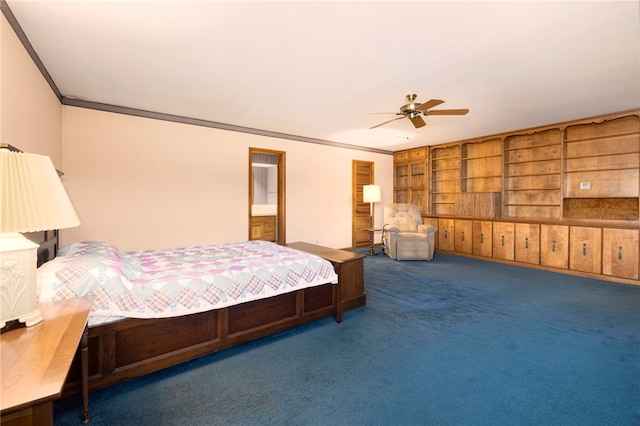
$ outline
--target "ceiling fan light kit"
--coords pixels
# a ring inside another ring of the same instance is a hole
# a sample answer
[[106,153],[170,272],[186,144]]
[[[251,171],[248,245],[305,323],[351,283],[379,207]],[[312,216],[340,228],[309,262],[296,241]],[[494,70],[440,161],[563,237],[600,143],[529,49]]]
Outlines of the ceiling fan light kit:
[[405,118],[409,118],[415,128],[419,128],[427,125],[422,116],[435,115],[464,115],[468,113],[468,109],[431,110],[430,109],[445,102],[442,100],[432,99],[424,103],[414,102],[417,97],[417,94],[409,94],[405,96],[408,103],[400,107],[400,112],[395,114],[399,116],[395,118],[370,127],[371,130],[397,120]]

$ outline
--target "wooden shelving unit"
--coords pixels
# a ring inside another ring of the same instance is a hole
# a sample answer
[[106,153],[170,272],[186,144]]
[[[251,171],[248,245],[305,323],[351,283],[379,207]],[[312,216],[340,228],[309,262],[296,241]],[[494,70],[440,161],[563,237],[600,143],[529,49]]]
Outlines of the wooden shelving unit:
[[563,218],[588,219],[638,220],[639,214],[640,120],[636,117],[625,117],[620,119],[567,127],[564,148],[564,194]]
[[474,192],[500,192],[502,189],[502,172],[503,146],[501,138],[496,138],[487,141],[464,143],[461,148],[461,192],[467,193]]
[[413,202],[425,209],[421,202],[428,200],[428,210],[422,221],[438,227],[436,247],[439,251],[632,284],[640,286],[640,109],[623,113],[612,114],[428,147],[421,155],[427,162],[412,161],[410,153],[419,149],[397,153],[395,174],[396,200],[400,202]]
[[552,129],[531,134],[509,136],[505,138],[504,149],[504,176],[503,217],[560,219],[562,199],[561,193],[562,183],[562,148],[563,132],[559,129]]
[[455,208],[456,194],[460,193],[461,173],[461,148],[459,144],[445,147],[435,147],[431,148],[431,213],[438,215],[451,215],[455,214]]

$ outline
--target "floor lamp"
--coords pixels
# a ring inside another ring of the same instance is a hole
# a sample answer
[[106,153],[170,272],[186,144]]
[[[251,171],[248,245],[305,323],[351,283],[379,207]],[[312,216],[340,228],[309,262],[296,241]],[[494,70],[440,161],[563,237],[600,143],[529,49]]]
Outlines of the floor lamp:
[[22,233],[44,231],[78,226],[80,223],[50,158],[42,155],[12,151],[2,148],[0,152],[0,330],[10,323],[23,323],[27,326],[33,326],[43,319],[37,308],[37,250],[39,246],[25,237]]
[[369,249],[365,254],[368,255],[378,255],[374,250],[373,244],[374,238],[373,208],[373,203],[381,201],[380,189],[379,185],[363,185],[363,202],[367,202],[370,203],[370,211],[369,209],[370,216],[369,239],[370,244]]

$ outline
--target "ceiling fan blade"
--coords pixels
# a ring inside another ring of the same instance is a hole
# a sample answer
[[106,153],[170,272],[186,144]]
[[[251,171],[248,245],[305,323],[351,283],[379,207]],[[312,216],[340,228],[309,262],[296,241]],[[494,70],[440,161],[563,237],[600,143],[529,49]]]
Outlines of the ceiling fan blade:
[[419,128],[425,126],[426,124],[422,117],[420,116],[415,116],[417,117],[410,118],[410,119],[415,127],[415,128]]
[[435,110],[427,111],[426,114],[429,115],[464,115],[468,113],[470,111],[467,109],[449,109],[447,110]]
[[432,99],[428,101],[424,103],[423,103],[416,108],[417,110],[424,111],[428,109],[432,108],[445,102],[442,100]]
[[406,117],[402,116],[402,117],[398,117],[384,122],[376,125],[372,127],[369,128],[372,129],[373,129],[384,125],[389,123]]

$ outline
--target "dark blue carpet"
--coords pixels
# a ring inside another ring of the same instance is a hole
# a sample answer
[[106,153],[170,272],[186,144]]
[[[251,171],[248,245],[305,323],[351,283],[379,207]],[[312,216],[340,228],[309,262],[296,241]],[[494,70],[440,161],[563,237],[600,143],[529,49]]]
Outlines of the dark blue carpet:
[[[640,425],[640,287],[600,281],[458,257],[438,253],[432,262],[394,261],[383,255],[365,258],[366,307],[346,313],[341,325],[329,318],[212,355],[166,370],[90,394],[91,425],[104,425],[490,425]],[[56,425],[79,425],[81,402],[76,398],[54,404]]]

